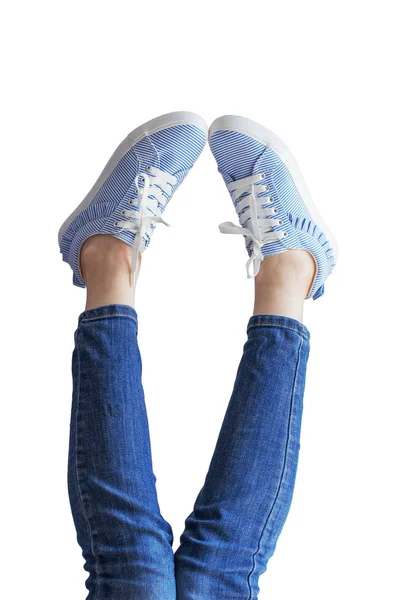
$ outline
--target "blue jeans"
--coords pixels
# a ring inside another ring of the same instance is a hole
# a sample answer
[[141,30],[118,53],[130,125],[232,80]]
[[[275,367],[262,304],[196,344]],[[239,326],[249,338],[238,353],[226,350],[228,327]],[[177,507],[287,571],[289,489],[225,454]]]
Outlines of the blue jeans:
[[264,315],[250,317],[248,335],[234,387],[204,485],[196,499],[193,511],[187,518],[178,549],[173,553],[171,528],[160,512],[153,473],[148,423],[141,379],[141,359],[137,342],[137,312],[130,306],[115,304],[86,310],[79,317],[73,356],[73,391],[68,468],[68,491],[78,539],[89,575],[86,581],[88,600],[251,600],[258,598],[260,575],[265,571],[287,516],[292,498],[297,468],[306,367],[309,351],[309,333],[303,324],[287,317]]

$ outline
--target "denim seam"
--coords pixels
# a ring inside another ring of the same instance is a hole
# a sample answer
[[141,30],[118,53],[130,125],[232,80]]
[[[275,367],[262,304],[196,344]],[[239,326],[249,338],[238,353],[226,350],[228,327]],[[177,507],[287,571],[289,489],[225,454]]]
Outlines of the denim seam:
[[305,339],[308,340],[308,338],[307,334],[303,331],[295,327],[289,325],[285,325],[276,323],[270,323],[266,322],[264,323],[255,323],[251,325],[248,326],[247,331],[254,327],[277,327],[285,329],[288,329],[296,332],[300,335]]
[[104,315],[99,315],[91,317],[84,317],[79,321],[82,322],[87,322],[102,319],[109,318],[115,316],[121,316],[126,317],[131,319],[136,323],[137,323],[137,319],[133,316],[125,313],[108,313]]
[[84,506],[82,493],[78,471],[78,417],[80,406],[81,371],[79,346],[79,342],[77,339],[77,354],[78,376],[77,403],[75,425],[76,434],[75,449],[75,472],[77,483],[77,485],[82,512],[88,527],[90,540],[90,546],[92,554],[95,560],[95,585],[94,600],[98,597],[98,582],[99,578],[98,565],[98,557],[94,551],[93,539],[93,535],[90,521]]
[[283,461],[282,470],[278,487],[272,506],[267,516],[259,537],[257,550],[254,552],[252,557],[253,565],[251,570],[247,577],[247,581],[249,592],[248,600],[252,600],[253,596],[253,593],[250,580],[252,575],[255,571],[256,563],[256,555],[260,552],[262,539],[268,523],[277,504],[287,464],[287,459],[290,434],[293,410],[294,397],[299,370],[300,358],[300,354],[303,343],[302,340],[299,345],[298,352],[291,397],[286,440],[284,459]]

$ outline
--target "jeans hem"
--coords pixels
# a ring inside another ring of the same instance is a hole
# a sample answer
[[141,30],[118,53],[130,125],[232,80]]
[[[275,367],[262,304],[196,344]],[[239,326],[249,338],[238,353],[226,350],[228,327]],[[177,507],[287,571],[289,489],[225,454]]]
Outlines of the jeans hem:
[[267,315],[255,315],[251,317],[248,323],[247,332],[254,327],[279,327],[293,330],[309,341],[310,339],[310,332],[303,323],[293,318],[277,315]]
[[79,316],[78,323],[96,320],[106,318],[116,317],[121,316],[131,318],[137,323],[137,313],[135,309],[129,305],[121,304],[109,304],[107,305],[103,305],[83,311]]

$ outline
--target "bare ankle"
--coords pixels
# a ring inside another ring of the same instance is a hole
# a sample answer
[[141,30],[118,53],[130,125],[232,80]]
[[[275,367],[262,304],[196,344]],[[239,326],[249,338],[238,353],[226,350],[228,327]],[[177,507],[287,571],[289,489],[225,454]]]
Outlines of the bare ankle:
[[127,244],[116,238],[110,235],[104,234],[88,237],[81,248],[80,259],[81,272],[84,279],[94,273],[100,268],[104,274],[104,270],[126,269],[130,264],[130,248]]
[[261,264],[259,273],[256,278],[256,285],[280,288],[286,289],[286,293],[299,294],[305,298],[308,293],[315,276],[315,261],[311,254],[304,250],[289,250],[282,253],[265,258]]
[[311,254],[303,250],[290,250],[279,254],[265,258],[261,264],[259,273],[255,279],[255,297],[254,314],[276,314],[293,318],[302,321],[303,315],[303,303],[308,294],[315,276],[315,263]]
[[138,258],[138,267],[134,283],[131,271],[131,249],[129,245],[110,235],[100,234],[88,238],[82,246],[80,257],[81,273],[87,289],[87,296],[86,309],[107,304],[126,304],[134,307],[134,296],[136,283],[140,265],[140,254]]

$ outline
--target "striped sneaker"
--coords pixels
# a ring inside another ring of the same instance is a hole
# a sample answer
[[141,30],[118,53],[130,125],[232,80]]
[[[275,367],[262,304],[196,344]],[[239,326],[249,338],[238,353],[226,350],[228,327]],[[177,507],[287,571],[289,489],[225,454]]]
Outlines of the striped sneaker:
[[138,253],[143,253],[149,244],[156,223],[161,222],[165,224],[162,215],[167,204],[204,148],[207,137],[207,125],[201,117],[189,112],[176,112],[161,116],[148,122],[131,132],[115,151],[95,184],[83,201],[64,223],[59,232],[59,245],[64,261],[69,263],[73,271],[73,283],[80,287],[85,287],[80,268],[79,260],[81,247],[87,238],[96,234],[110,234],[132,246],[132,274],[136,272]]
[[310,252],[314,258],[317,267],[315,277],[307,297],[316,299],[324,293],[324,282],[337,262],[338,248],[333,236],[325,225],[311,200],[310,195],[293,156],[281,140],[274,134],[260,125],[250,120],[235,116],[223,116],[214,121],[209,130],[209,143],[221,174],[227,186],[239,217],[240,227],[229,222],[219,225],[221,233],[241,234],[245,236],[246,246],[250,258],[246,264],[248,277],[257,276],[263,258],[290,249],[304,249]]

